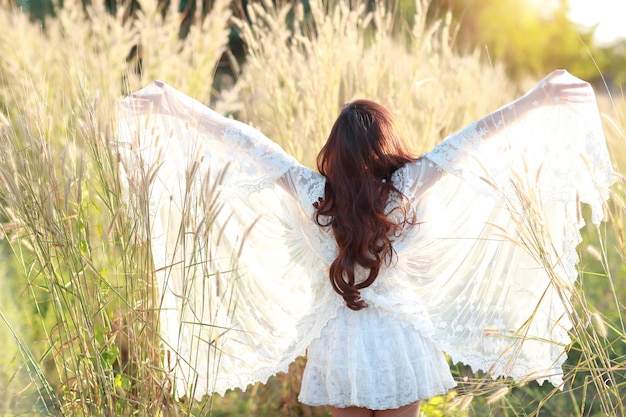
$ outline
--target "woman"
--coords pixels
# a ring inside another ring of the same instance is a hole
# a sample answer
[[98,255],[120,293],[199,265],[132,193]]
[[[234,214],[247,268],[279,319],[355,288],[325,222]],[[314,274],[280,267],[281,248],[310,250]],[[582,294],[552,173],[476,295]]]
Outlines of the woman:
[[577,200],[592,205],[594,222],[599,224],[613,178],[593,92],[588,84],[563,71],[556,71],[519,99],[453,135],[421,158],[412,157],[395,131],[388,110],[364,99],[345,105],[318,157],[318,173],[301,165],[271,141],[247,125],[225,118],[159,81],[128,97],[121,106],[118,144],[130,204],[145,227],[144,238],[150,240],[160,295],[161,326],[167,369],[172,375],[176,395],[202,395],[248,385],[285,370],[298,355],[309,354],[299,399],[306,404],[331,406],[333,416],[417,416],[421,400],[449,391],[455,384],[443,354],[492,375],[562,384],[563,347],[569,343],[569,295],[576,276],[576,246],[579,242]]
[[[398,182],[394,175],[403,166],[426,166],[421,161],[411,156],[405,144],[395,131],[391,115],[384,107],[370,101],[358,100],[345,105],[331,131],[328,139],[318,156],[318,170],[325,179],[324,195],[315,204],[314,220],[320,227],[330,229],[337,246],[335,257],[328,270],[331,287],[344,299],[347,308],[340,309],[337,317],[329,321],[318,338],[313,340],[308,350],[308,361],[299,400],[312,405],[332,405],[332,416],[406,415],[418,416],[419,400],[443,393],[455,385],[443,354],[432,341],[421,336],[420,331],[405,332],[413,320],[402,320],[374,303],[370,307],[360,292],[373,284],[380,275],[383,281],[396,269],[397,256],[392,245],[419,222],[411,201],[396,186]],[[432,184],[440,175],[440,171],[409,174]],[[375,414],[368,409],[394,409]],[[390,336],[395,340],[391,345],[385,342]],[[397,361],[400,356],[408,360]]]

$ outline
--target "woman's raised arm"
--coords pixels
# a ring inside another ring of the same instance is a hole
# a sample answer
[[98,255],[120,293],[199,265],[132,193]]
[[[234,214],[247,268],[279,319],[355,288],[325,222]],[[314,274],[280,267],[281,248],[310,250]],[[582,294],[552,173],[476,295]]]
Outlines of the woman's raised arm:
[[540,107],[585,103],[591,100],[595,101],[594,93],[589,83],[579,79],[564,70],[556,70],[548,75],[524,95],[476,122],[476,128],[485,139],[492,137],[494,133],[505,127],[522,120],[532,111]]

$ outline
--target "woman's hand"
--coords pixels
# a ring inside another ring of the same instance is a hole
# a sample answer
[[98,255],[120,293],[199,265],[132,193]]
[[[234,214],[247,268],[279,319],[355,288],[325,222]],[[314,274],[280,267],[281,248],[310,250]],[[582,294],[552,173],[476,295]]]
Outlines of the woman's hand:
[[594,97],[594,94],[589,83],[579,79],[565,70],[556,70],[549,74],[534,88],[523,98],[529,101],[531,106],[550,105],[556,105],[566,103],[576,103],[585,102]]

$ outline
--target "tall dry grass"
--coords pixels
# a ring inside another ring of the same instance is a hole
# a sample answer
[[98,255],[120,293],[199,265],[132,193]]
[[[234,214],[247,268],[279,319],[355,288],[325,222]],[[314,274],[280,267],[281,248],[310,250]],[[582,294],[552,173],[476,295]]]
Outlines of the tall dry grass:
[[[472,121],[476,116],[493,110],[494,103],[501,103],[513,94],[513,87],[504,74],[503,68],[486,66],[477,53],[466,56],[457,55],[452,48],[454,30],[448,21],[427,22],[428,1],[417,0],[417,13],[408,23],[398,19],[396,11],[384,2],[377,2],[374,11],[368,11],[364,3],[350,8],[347,2],[311,2],[309,13],[305,14],[303,4],[274,8],[270,2],[252,3],[248,8],[251,21],[234,20],[247,46],[246,66],[239,76],[234,90],[225,96],[218,109],[224,112],[235,112],[240,118],[253,124],[306,164],[312,165],[315,150],[320,149],[341,106],[353,98],[367,98],[379,101],[393,110],[405,136],[419,153],[428,150],[444,136]],[[398,36],[396,28],[408,26],[403,36]]]
[[[445,19],[431,23],[426,20],[427,1],[417,0],[415,17],[403,22],[393,7],[381,2],[371,10],[362,5],[350,7],[344,2],[309,1],[306,12],[302,5],[273,6],[269,1],[249,5],[248,19],[232,19],[226,2],[217,2],[206,20],[195,24],[186,40],[177,38],[181,17],[173,5],[164,18],[155,1],[141,1],[142,11],[132,18],[122,8],[112,17],[97,3],[83,11],[76,1],[67,2],[56,18],[47,19],[45,30],[14,9],[0,8],[0,68],[0,168],[3,233],[0,285],[9,291],[0,294],[0,343],[4,354],[0,359],[0,413],[83,415],[205,415],[210,408],[213,415],[324,415],[326,411],[297,405],[300,360],[291,374],[275,377],[267,384],[198,404],[172,399],[160,349],[157,305],[149,247],[134,238],[142,224],[129,216],[122,200],[116,156],[109,144],[114,139],[118,98],[157,78],[262,130],[305,163],[311,166],[342,103],[356,97],[376,99],[390,108],[417,152],[427,151],[445,135],[510,100],[517,92],[500,67],[486,64],[478,53],[461,56],[453,50],[454,29]],[[469,377],[457,392],[424,405],[426,415],[623,415],[625,336],[622,296],[626,282],[624,231],[624,182],[615,185],[605,224],[599,230],[587,225],[581,247],[580,282],[575,294],[576,316],[564,391],[532,385],[516,387],[506,381],[491,381],[455,368],[456,373]],[[213,90],[216,65],[227,44],[227,30],[232,23],[248,47],[244,66],[237,68],[234,87],[217,92]],[[624,173],[626,116],[622,97],[603,106],[612,155]],[[138,60],[128,55],[139,44],[142,76],[137,73]]]
[[56,18],[46,20],[45,31],[18,10],[0,9],[0,25],[7,29],[0,38],[0,100],[4,122],[1,128],[0,174],[4,240],[2,248],[13,252],[12,273],[1,276],[3,287],[12,289],[0,307],[7,365],[1,373],[0,412],[21,412],[42,415],[157,415],[177,409],[170,395],[170,383],[164,376],[157,325],[152,262],[148,246],[136,244],[137,225],[127,220],[118,175],[117,158],[109,144],[114,140],[118,99],[125,93],[140,87],[144,82],[136,72],[137,61],[126,59],[135,45],[141,45],[141,68],[144,76],[157,77],[194,92],[205,101],[211,96],[213,75],[226,43],[230,13],[227,2],[216,2],[211,16],[195,25],[184,42],[177,38],[180,16],[173,5],[164,18],[155,2],[145,2],[136,17],[130,20],[121,7],[117,16],[110,16],[98,1],[84,11],[80,2],[67,2]]

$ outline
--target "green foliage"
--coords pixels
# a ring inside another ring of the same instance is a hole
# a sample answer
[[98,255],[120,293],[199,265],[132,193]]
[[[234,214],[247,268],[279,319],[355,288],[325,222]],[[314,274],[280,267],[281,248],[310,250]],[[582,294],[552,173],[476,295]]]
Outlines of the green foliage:
[[618,47],[602,47],[592,44],[593,30],[583,31],[567,18],[568,1],[550,2],[507,0],[440,0],[435,2],[441,11],[452,10],[455,24],[458,24],[458,36],[459,48],[464,49],[480,48],[485,51],[491,61],[505,63],[508,73],[517,81],[529,77],[534,79],[557,68],[566,68],[575,75],[588,80],[595,80],[598,75],[598,62],[602,72],[623,78],[624,70],[613,64],[621,61]]

